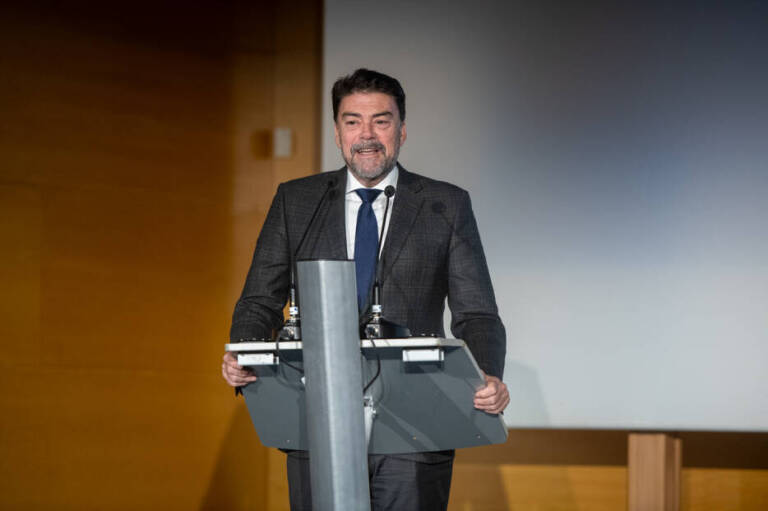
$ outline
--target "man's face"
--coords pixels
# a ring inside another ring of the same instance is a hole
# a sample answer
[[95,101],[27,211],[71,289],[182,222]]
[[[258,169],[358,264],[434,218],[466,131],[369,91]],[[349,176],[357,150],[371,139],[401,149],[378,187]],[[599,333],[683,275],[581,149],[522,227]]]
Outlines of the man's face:
[[400,147],[406,138],[405,122],[400,122],[399,112],[394,98],[386,94],[377,92],[367,93],[360,92],[348,95],[341,100],[335,125],[335,140],[349,169],[364,186],[373,186],[380,182],[393,167],[397,160]]

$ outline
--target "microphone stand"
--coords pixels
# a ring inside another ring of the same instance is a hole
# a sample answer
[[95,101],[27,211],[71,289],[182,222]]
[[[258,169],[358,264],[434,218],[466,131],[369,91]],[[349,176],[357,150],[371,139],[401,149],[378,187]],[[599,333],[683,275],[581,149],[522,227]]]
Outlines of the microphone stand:
[[[380,279],[381,265],[377,261],[376,276],[373,287],[373,298],[371,308],[371,315],[367,322],[363,325],[361,337],[369,339],[394,338],[406,338],[411,336],[410,329],[392,322],[383,317],[383,309],[381,303],[381,286]],[[377,253],[377,257],[381,250],[381,246],[386,227],[387,218],[390,202],[390,198],[395,194],[395,188],[389,184],[384,191],[386,202],[382,228],[379,238]]]
[[[319,211],[328,194],[336,185],[336,180],[332,177],[327,183],[324,191],[296,248],[292,255],[290,263],[290,286],[289,317],[282,327],[277,333],[275,340],[278,344],[280,340],[287,341],[296,341],[301,340],[301,325],[295,280],[296,270],[296,257],[304,243],[311,228],[315,221]],[[286,234],[288,233],[287,224],[286,226]]]
[[[280,330],[277,336],[277,339],[282,340],[301,340],[301,326],[298,303],[296,299],[296,288],[294,282],[291,282],[290,292],[289,313],[289,317]],[[291,277],[293,281],[293,271]]]

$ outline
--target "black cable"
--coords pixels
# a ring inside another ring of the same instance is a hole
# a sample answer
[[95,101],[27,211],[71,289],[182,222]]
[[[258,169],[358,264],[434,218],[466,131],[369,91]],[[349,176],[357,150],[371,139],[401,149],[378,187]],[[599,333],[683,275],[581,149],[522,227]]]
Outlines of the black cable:
[[[304,376],[304,370],[292,364],[286,360],[282,360],[282,363],[295,370]],[[278,367],[280,360],[279,341],[279,337],[276,337],[274,341],[275,343],[275,353],[278,360]],[[237,341],[238,343],[247,342],[270,342],[263,339],[249,338],[251,339],[240,339]]]
[[[298,368],[300,367],[295,366],[286,360],[282,360],[282,363],[293,369],[298,372],[303,376],[304,372],[303,368]],[[279,335],[275,339],[275,349],[276,355],[278,359],[278,366],[281,360],[280,358],[279,343]]]
[[[363,390],[363,394],[367,393],[366,392],[379,376],[381,372],[381,364],[380,357],[376,351],[377,366],[377,370],[375,374],[371,380],[364,386]],[[370,339],[374,349],[376,348],[374,340]]]

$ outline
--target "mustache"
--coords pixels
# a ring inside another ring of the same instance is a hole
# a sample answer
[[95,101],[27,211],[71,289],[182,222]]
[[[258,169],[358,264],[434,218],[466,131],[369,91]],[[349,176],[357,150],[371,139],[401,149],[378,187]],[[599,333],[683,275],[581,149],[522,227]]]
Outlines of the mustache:
[[353,144],[350,149],[352,153],[358,152],[364,150],[372,149],[374,150],[378,150],[382,152],[386,152],[384,145],[379,142],[375,141],[369,141],[360,143],[356,144]]

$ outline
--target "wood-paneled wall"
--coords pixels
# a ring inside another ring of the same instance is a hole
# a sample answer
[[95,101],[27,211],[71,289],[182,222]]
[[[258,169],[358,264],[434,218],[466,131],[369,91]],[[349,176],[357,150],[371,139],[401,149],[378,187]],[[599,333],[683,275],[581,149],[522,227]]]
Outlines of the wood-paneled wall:
[[[259,445],[245,408],[221,379],[219,366],[232,312],[258,231],[278,182],[317,169],[320,9],[318,1],[301,1],[282,6],[276,3],[105,2],[60,6],[20,5],[0,7],[0,269],[0,509],[266,509],[269,498],[270,453]],[[275,162],[269,151],[269,132],[275,125],[293,128],[296,151],[291,158]]]
[[[219,363],[232,309],[250,259],[252,248],[277,183],[316,170],[319,160],[321,6],[319,1],[302,0],[285,5],[278,2],[207,3],[155,2],[94,3],[63,7],[0,7],[0,431],[0,509],[164,509],[288,510],[283,454],[260,446],[243,404],[219,378]],[[619,432],[512,431],[506,445],[459,452],[457,457],[450,510],[620,510],[626,507],[626,433]],[[768,510],[767,436],[684,435],[683,510]],[[280,160],[270,157],[270,130],[276,126],[293,128],[294,156]]]
[[[508,441],[503,445],[461,450],[457,454],[449,511],[619,511],[627,509],[628,497],[627,490],[628,432],[608,430],[510,430]],[[768,509],[768,435],[756,433],[721,433],[688,432],[678,434],[683,446],[683,463],[680,505],[681,511],[757,511]]]

